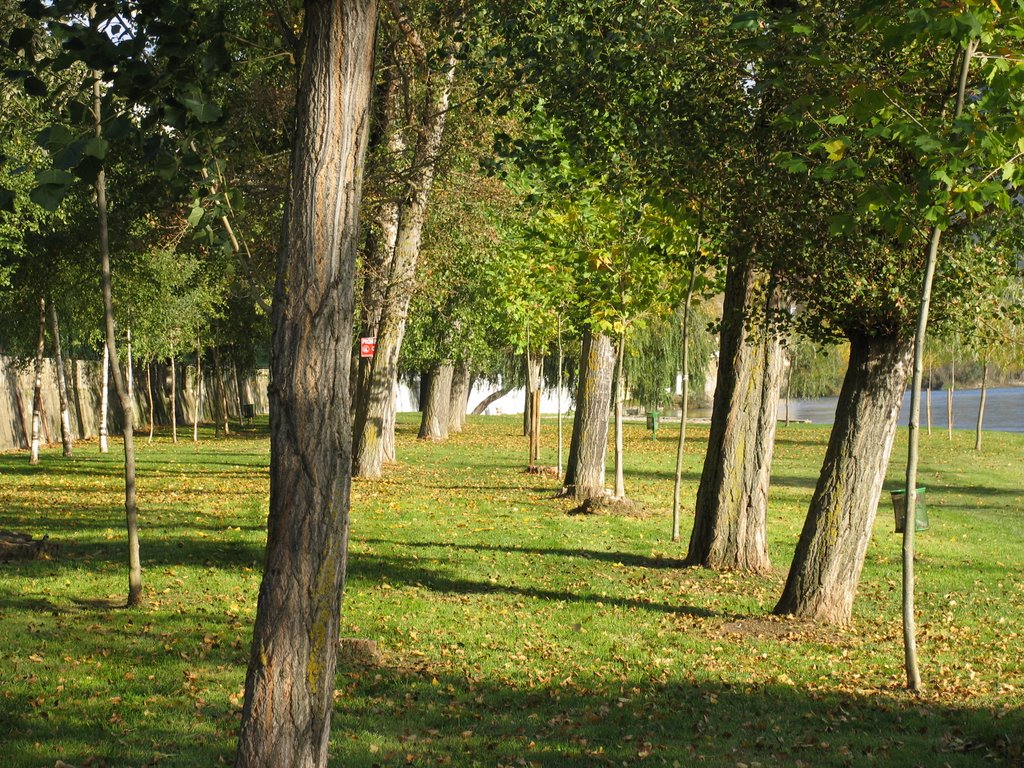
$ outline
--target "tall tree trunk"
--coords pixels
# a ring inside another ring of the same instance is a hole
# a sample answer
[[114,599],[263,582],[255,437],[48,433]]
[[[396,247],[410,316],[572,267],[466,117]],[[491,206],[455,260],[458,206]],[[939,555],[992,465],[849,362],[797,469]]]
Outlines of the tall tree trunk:
[[110,355],[109,349],[104,342],[102,362],[101,387],[101,397],[99,423],[98,427],[99,435],[99,444],[100,452],[105,454],[109,451],[108,434],[109,412],[109,389]]
[[[105,169],[101,166],[95,184],[101,269],[101,283],[104,309],[105,345],[109,353],[109,367],[114,383],[120,415],[123,435],[126,523],[129,555],[128,606],[134,606],[142,603],[142,582],[138,527],[138,513],[136,499],[136,471],[133,409],[124,377],[119,364],[116,342],[112,291],[105,179]],[[99,72],[94,72],[93,93],[93,112],[96,138],[102,138],[102,90]]]
[[614,382],[614,436],[615,444],[614,467],[614,490],[613,497],[618,500],[624,499],[626,495],[624,481],[623,452],[623,411],[625,398],[623,374],[623,368],[625,348],[625,332],[619,334],[617,342],[615,384]]
[[[749,259],[737,248],[728,269],[720,339],[719,366],[708,445],[696,501],[695,518],[686,561],[689,565],[767,573],[770,567],[766,541],[766,509],[781,379],[781,350],[779,340],[770,329],[766,316],[777,308],[778,300],[769,287],[767,300],[764,279],[757,274]],[[753,333],[754,341],[747,341],[748,331]]]
[[987,396],[987,387],[989,368],[989,361],[985,360],[983,366],[983,375],[976,429],[975,451],[980,451],[982,446],[982,429]]
[[60,334],[59,323],[55,303],[51,300],[49,304],[50,325],[53,338],[53,345],[60,410],[61,435],[64,457],[71,457],[73,452],[73,436],[71,428],[70,405]]
[[418,435],[419,439],[440,441],[448,438],[449,411],[454,367],[451,363],[440,363],[429,374],[425,402],[421,404],[422,414],[420,429]]
[[193,441],[198,443],[199,435],[199,425],[203,402],[203,383],[201,363],[201,340],[197,335],[196,381],[196,391],[195,406],[193,422]]
[[451,388],[451,400],[449,410],[448,428],[450,433],[458,433],[462,431],[465,423],[466,407],[469,393],[470,377],[469,369],[464,359],[455,364]]
[[[682,391],[680,425],[674,479],[671,541],[676,542],[680,541],[680,503],[686,434],[689,384],[689,333],[692,299],[695,288],[697,273],[696,262],[692,267],[685,299],[681,330],[682,374]],[[694,252],[699,256],[700,239]]]
[[911,364],[913,338],[908,336],[873,338],[851,337],[850,361],[839,398],[835,419],[823,465],[784,590],[774,611],[834,623],[848,622],[872,530]]
[[384,463],[394,459],[394,431],[397,391],[398,359],[403,341],[429,197],[435,175],[437,158],[444,133],[455,70],[455,59],[451,55],[446,62],[441,85],[427,102],[424,122],[414,156],[414,163],[404,195],[399,204],[395,244],[377,328],[377,346],[365,388],[365,402],[357,406],[355,430],[353,474],[362,477],[379,477]]
[[34,465],[39,463],[42,426],[42,375],[45,345],[46,315],[46,304],[45,299],[39,298],[39,329],[35,363],[35,375],[34,380],[31,436],[30,463]]
[[351,463],[350,378],[354,263],[359,234],[359,203],[368,124],[376,14],[375,0],[306,0],[304,50],[296,98],[296,118],[289,199],[283,222],[282,245],[274,300],[270,398],[271,483],[266,556],[247,675],[236,763],[237,768],[320,768],[327,766],[342,591],[346,566]]
[[561,494],[582,502],[588,499],[599,499],[605,497],[605,470],[608,436],[609,414],[616,357],[613,344],[607,336],[586,330],[583,339],[575,413],[565,476]]

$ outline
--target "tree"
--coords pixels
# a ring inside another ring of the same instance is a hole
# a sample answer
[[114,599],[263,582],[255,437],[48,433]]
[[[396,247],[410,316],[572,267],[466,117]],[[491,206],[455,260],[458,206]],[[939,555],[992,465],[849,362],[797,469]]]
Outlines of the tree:
[[273,306],[274,333],[271,366],[271,492],[266,561],[259,595],[236,760],[236,766],[327,766],[341,600],[345,572],[351,463],[352,459],[349,376],[354,270],[363,163],[366,146],[377,8],[374,0],[306,0],[290,191],[283,227],[279,268]]
[[[398,155],[390,160],[403,166],[398,184],[400,191],[394,201],[387,201],[378,208],[377,230],[372,233],[364,279],[372,282],[364,287],[362,335],[376,336],[376,352],[367,364],[370,370],[360,377],[360,388],[356,399],[354,475],[366,477],[379,477],[383,463],[394,459],[394,422],[399,358],[406,326],[427,210],[445,133],[457,64],[454,35],[459,23],[455,21],[443,45],[445,53],[433,59],[413,22],[394,0],[388,1],[397,35],[401,38],[404,58],[411,59],[410,69],[417,74],[401,91],[396,80],[389,80],[380,91],[385,103],[380,108],[385,120],[383,145]],[[394,125],[400,93],[419,90],[415,114],[406,115],[406,123]],[[390,78],[400,77],[404,70],[396,59],[395,72],[385,71]]]

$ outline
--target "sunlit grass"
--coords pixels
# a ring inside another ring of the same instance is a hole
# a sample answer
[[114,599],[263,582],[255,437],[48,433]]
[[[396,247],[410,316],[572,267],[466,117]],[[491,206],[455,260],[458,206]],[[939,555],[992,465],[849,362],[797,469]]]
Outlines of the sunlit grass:
[[[446,444],[417,443],[412,419],[400,421],[399,462],[380,480],[354,482],[349,576],[343,609],[342,635],[376,640],[381,664],[339,669],[332,765],[692,765],[936,765],[1019,764],[1023,729],[1022,614],[1024,603],[1024,436],[989,433],[979,455],[968,432],[924,438],[922,471],[932,528],[918,537],[918,599],[924,696],[904,693],[899,615],[899,544],[887,499],[883,498],[851,626],[825,629],[770,618],[820,466],[827,430],[803,425],[779,429],[769,521],[773,574],[761,577],[680,568],[686,545],[668,542],[674,443],[668,428],[654,442],[640,424],[627,426],[627,490],[643,507],[642,517],[568,516],[568,503],[554,499],[555,480],[524,474],[526,447],[518,418],[479,418]],[[49,536],[62,547],[55,560],[0,564],[0,764],[27,768],[55,764],[199,766],[231,760],[259,580],[267,502],[269,449],[264,426],[225,440],[205,431],[201,444],[140,441],[140,496],[146,606],[134,612],[119,607],[127,590],[118,445],[102,457],[94,444],[81,444],[70,462],[51,449],[35,469],[22,454],[0,454],[0,529]],[[691,508],[708,431],[691,426],[686,459],[685,510]],[[554,425],[544,422],[545,464],[554,464]],[[900,443],[887,488],[900,486]]]

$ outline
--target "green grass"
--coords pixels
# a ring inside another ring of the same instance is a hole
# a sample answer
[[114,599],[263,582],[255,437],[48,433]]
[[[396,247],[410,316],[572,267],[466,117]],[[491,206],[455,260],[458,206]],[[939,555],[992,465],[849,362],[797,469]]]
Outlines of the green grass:
[[[781,588],[823,454],[826,429],[796,425],[779,430],[769,520],[773,575],[762,577],[680,568],[685,546],[667,541],[675,445],[667,428],[655,443],[639,424],[627,426],[627,490],[646,510],[644,517],[574,516],[553,495],[555,482],[522,473],[526,448],[516,417],[471,419],[467,431],[444,444],[417,443],[411,419],[400,421],[399,462],[382,480],[354,484],[349,572],[341,634],[376,639],[383,657],[379,667],[340,667],[331,754],[333,765],[805,765],[959,766],[1021,764],[1024,691],[1024,436],[989,433],[980,455],[969,432],[923,438],[922,482],[927,486],[932,528],[918,537],[919,642],[926,693],[915,697],[903,691],[899,546],[887,498],[883,500],[850,627],[818,627],[768,616]],[[21,454],[0,454],[0,529],[48,535],[62,547],[55,560],[0,564],[0,765],[27,768],[54,764],[200,766],[231,762],[260,575],[267,495],[268,444],[264,426],[224,440],[205,432],[201,444],[140,441],[140,497],[146,606],[132,611],[121,608],[127,587],[118,451],[99,456],[94,443],[80,444],[70,461],[50,449],[36,468]],[[690,510],[707,433],[697,426],[688,445],[685,503]],[[554,426],[546,421],[543,436],[552,464]],[[895,465],[888,487],[901,486]]]

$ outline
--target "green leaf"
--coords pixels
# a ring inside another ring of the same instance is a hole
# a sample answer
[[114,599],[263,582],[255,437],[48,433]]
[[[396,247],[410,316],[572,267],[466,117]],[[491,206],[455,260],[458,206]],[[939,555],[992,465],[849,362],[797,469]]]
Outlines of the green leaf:
[[84,155],[92,157],[101,160],[106,158],[110,143],[103,138],[98,137],[94,137],[85,143],[83,151]]
[[57,152],[66,147],[74,141],[74,136],[68,128],[62,125],[52,125],[41,131],[36,137],[36,144],[52,154]]
[[214,102],[205,100],[201,93],[193,96],[183,96],[180,101],[197,120],[202,123],[211,123],[220,119],[222,112],[221,108]]
[[823,142],[822,147],[827,151],[829,160],[834,161],[838,161],[842,159],[845,153],[847,146],[846,142],[842,138]]
[[193,228],[197,227],[202,220],[205,214],[205,210],[201,205],[197,205],[191,210],[187,220],[189,226]]

